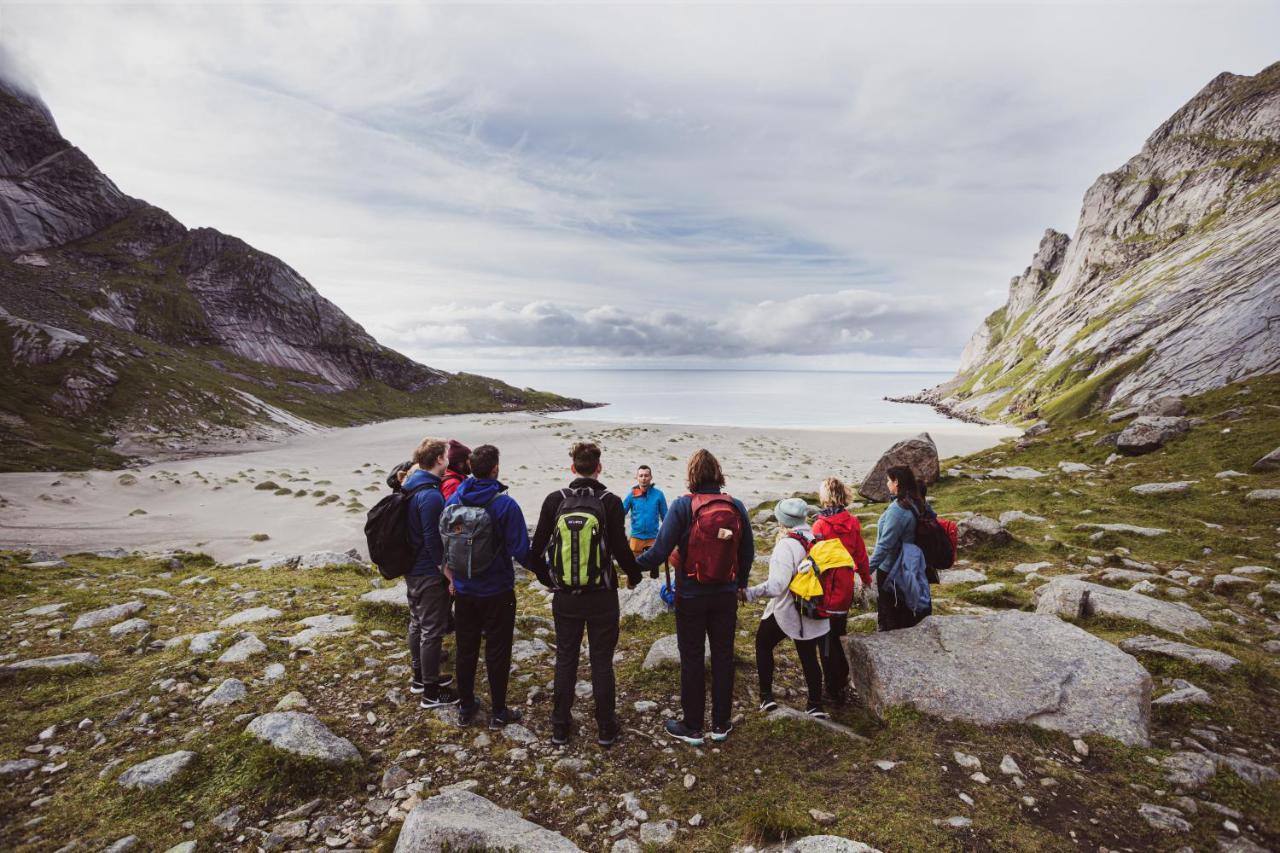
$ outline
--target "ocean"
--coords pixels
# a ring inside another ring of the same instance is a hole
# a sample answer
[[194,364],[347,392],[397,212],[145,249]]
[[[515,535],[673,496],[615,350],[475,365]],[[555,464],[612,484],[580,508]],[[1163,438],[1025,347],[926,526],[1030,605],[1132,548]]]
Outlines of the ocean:
[[786,428],[924,427],[951,422],[928,406],[888,402],[883,397],[912,394],[950,378],[951,373],[718,370],[565,369],[488,371],[484,373],[519,387],[548,391],[609,405],[557,415],[572,420]]

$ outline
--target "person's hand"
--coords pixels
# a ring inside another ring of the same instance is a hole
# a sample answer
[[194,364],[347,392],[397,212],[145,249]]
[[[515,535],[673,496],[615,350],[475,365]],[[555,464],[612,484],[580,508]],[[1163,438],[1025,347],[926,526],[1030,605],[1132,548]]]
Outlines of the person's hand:
[[627,589],[632,590],[636,588],[639,584],[639,581],[631,577],[627,577]]
[[451,581],[448,588],[449,594],[452,596],[456,596],[456,590],[452,581]]
[[737,591],[736,595],[739,605],[747,603],[748,600],[746,590],[740,587]]

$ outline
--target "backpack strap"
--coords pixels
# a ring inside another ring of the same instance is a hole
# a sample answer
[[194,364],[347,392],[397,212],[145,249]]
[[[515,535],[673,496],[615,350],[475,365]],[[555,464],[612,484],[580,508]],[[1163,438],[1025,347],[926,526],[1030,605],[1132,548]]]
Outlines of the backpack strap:
[[402,489],[401,492],[407,496],[411,496],[421,491],[428,489],[439,489],[439,484],[435,483],[427,482],[414,487],[413,489],[407,490]]

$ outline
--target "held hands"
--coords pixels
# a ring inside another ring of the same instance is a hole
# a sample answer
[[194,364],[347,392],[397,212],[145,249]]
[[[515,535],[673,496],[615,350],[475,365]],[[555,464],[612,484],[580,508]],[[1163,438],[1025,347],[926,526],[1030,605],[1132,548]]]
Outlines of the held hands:
[[736,593],[737,602],[739,606],[748,602],[747,593],[745,589],[739,588]]

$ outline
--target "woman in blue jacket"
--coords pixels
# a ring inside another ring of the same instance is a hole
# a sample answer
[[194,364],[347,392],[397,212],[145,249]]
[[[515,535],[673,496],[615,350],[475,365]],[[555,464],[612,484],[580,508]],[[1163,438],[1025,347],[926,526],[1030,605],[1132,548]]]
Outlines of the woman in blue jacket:
[[[877,523],[877,541],[869,563],[877,581],[878,597],[878,629],[882,631],[913,627],[931,613],[931,604],[925,604],[922,609],[913,610],[896,591],[885,586],[891,571],[923,570],[923,562],[916,566],[908,562],[904,565],[903,546],[915,544],[917,519],[923,514],[931,511],[924,502],[913,470],[907,466],[891,466],[887,472],[887,487],[895,497]],[[929,589],[925,579],[924,590]]]

